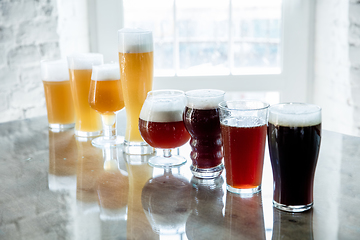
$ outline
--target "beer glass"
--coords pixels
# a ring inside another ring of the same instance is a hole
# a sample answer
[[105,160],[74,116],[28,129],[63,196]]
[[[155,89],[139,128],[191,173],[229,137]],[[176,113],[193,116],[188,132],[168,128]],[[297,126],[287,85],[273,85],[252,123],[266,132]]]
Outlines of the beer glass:
[[153,152],[153,148],[149,147],[142,139],[138,128],[139,114],[148,92],[152,89],[153,77],[153,43],[152,32],[139,29],[125,29],[118,30],[118,39],[119,61],[126,113],[127,121],[124,145],[125,152],[129,154],[149,154]]
[[43,82],[47,109],[47,113],[49,128],[54,129],[65,129],[74,127],[75,117],[74,105],[71,94],[69,77],[69,73],[67,69],[67,65],[66,60],[45,60],[41,62],[41,74]]
[[223,157],[222,148],[222,143],[219,116],[219,109],[218,104],[224,100],[225,91],[210,89],[201,89],[199,90],[193,90],[185,93],[187,100],[187,105],[186,105],[183,119],[187,130],[191,136],[190,144],[192,149],[190,156],[192,160],[192,164],[190,168],[194,176],[200,178],[214,178],[218,176],[222,173],[224,167],[222,161]]
[[94,66],[93,65],[88,100],[91,108],[95,110],[101,114],[103,125],[103,132],[104,136],[98,137],[93,140],[92,144],[97,147],[112,147],[121,145],[123,142],[123,137],[116,135],[116,115],[120,110],[124,108],[124,104],[121,85],[119,67],[118,63],[110,63]]
[[321,134],[321,108],[315,105],[302,103],[285,103],[271,106],[269,110],[268,137],[269,150],[273,173],[274,185],[273,205],[280,210],[292,212],[300,212],[305,211],[311,208],[313,204],[313,188],[315,171],[320,148]]
[[149,159],[149,164],[154,167],[161,167],[165,168],[182,165],[187,162],[184,157],[177,155],[172,155],[171,149],[177,148],[185,144],[190,138],[190,136],[185,127],[183,120],[183,115],[185,104],[185,97],[184,92],[177,90],[157,90],[155,91],[150,91],[148,94],[140,113],[139,122],[139,129],[142,137],[151,147],[163,149],[163,156],[155,156]]
[[102,126],[100,114],[90,107],[88,100],[92,70],[92,65],[99,65],[103,63],[103,55],[95,53],[85,53],[81,54],[75,54],[68,56],[68,64],[70,76],[71,89],[74,103],[76,116],[75,129],[75,135],[82,137],[92,137],[101,135]]
[[224,101],[219,104],[220,110],[221,132],[223,141],[224,159],[226,174],[227,190],[234,193],[243,194],[252,194],[261,191],[261,186],[267,126],[268,110],[269,104],[259,101],[246,100],[240,101]]

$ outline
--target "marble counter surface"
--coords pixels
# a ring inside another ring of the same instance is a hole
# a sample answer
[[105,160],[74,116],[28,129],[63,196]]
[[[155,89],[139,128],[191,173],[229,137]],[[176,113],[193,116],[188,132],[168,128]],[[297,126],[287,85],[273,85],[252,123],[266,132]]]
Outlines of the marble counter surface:
[[168,172],[150,167],[146,162],[150,156],[124,155],[121,149],[117,149],[119,167],[113,171],[108,171],[103,168],[103,152],[84,139],[74,139],[73,130],[55,133],[48,130],[46,117],[0,124],[0,239],[168,239],[337,239],[359,239],[360,227],[360,138],[348,136],[323,130],[320,155],[316,172],[314,203],[313,209],[304,213],[291,214],[272,208],[272,176],[270,162],[267,149],[265,160],[262,192],[246,199],[226,191],[224,177],[211,181],[202,181],[192,177],[189,167],[190,163],[189,154],[190,148],[187,144],[180,149],[180,154],[188,158],[188,163],[184,166]]

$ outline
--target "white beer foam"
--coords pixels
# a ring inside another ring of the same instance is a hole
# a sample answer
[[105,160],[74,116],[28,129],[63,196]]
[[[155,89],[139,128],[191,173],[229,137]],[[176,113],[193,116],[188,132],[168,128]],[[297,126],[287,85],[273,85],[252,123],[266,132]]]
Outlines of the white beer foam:
[[296,127],[301,127],[312,126],[317,125],[321,123],[321,108],[318,106],[310,104],[296,103],[291,103],[289,104],[280,104],[274,105],[269,108],[269,123],[276,125]]
[[160,97],[154,96],[151,98],[147,98],[143,105],[142,109],[140,113],[140,117],[142,120],[156,122],[172,122],[183,121],[183,113],[185,105],[184,98],[177,98],[169,96],[164,97]]
[[209,89],[198,89],[200,90],[195,90],[187,91],[185,94],[187,98],[187,107],[191,108],[200,109],[211,109],[218,108],[218,104],[224,100],[224,96],[225,92],[221,90]]
[[152,52],[153,50],[153,41],[152,32],[147,30],[140,29],[136,29],[124,28],[118,31],[118,51],[122,53],[139,53]]
[[103,64],[103,55],[98,53],[77,53],[70,55],[67,57],[69,70],[70,69],[83,70],[91,70],[93,66]]
[[95,81],[100,81],[119,80],[120,78],[120,71],[119,64],[117,63],[107,63],[109,64],[105,64],[94,66],[93,66],[92,70],[92,74],[91,79]]
[[69,81],[69,73],[67,65],[67,61],[64,59],[60,59],[58,60],[47,60],[41,61],[41,72],[42,80],[45,81],[55,81],[53,82]]

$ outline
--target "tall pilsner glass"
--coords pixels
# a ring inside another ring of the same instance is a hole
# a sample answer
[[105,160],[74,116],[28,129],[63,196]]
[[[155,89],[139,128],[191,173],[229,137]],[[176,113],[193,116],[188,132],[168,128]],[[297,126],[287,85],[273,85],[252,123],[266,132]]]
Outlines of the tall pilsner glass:
[[100,136],[102,128],[101,118],[100,114],[90,107],[88,100],[91,78],[92,70],[92,66],[99,65],[103,63],[103,55],[95,53],[85,53],[81,54],[75,54],[68,56],[68,64],[70,76],[71,89],[74,102],[76,119],[75,120],[75,135],[82,137],[87,137]]
[[152,89],[153,77],[153,43],[152,32],[139,29],[125,29],[118,30],[118,42],[119,56],[120,72],[124,98],[127,120],[124,144],[124,149],[127,154],[150,154],[155,150],[143,141],[138,128],[139,124],[139,117],[142,106],[146,98],[148,92]]

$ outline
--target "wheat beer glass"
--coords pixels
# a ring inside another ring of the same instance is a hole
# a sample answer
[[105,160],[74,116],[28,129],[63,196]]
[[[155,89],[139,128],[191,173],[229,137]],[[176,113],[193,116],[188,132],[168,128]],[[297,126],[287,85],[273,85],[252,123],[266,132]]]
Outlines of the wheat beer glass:
[[75,117],[74,105],[71,94],[69,77],[69,73],[67,68],[67,64],[66,60],[45,60],[41,62],[41,74],[43,82],[47,109],[47,113],[49,128],[54,129],[65,129],[74,127]]
[[268,139],[270,158],[272,166],[274,184],[273,205],[280,210],[291,212],[302,212],[311,208],[313,204],[313,188],[315,171],[319,153],[321,137],[321,108],[315,105],[302,103],[286,103],[271,106],[269,110],[268,135]]
[[222,150],[222,143],[220,125],[218,104],[224,100],[225,91],[210,89],[200,89],[186,92],[187,103],[184,114],[184,120],[185,126],[191,136],[190,146],[192,150],[190,156],[192,160],[192,164],[190,168],[194,176],[200,178],[214,178],[219,176],[222,172],[224,167],[222,161],[223,157]]
[[124,149],[127,154],[149,154],[153,152],[153,148],[143,141],[138,128],[138,124],[141,108],[146,98],[148,92],[152,89],[153,77],[153,43],[152,32],[139,29],[122,29],[118,31],[118,40],[119,60],[122,86],[123,90],[126,113],[127,121],[124,144]]
[[95,53],[82,53],[78,54],[75,54],[68,56],[68,65],[70,76],[71,89],[75,108],[76,121],[75,122],[75,135],[82,137],[89,137],[100,136],[102,128],[101,118],[100,114],[90,107],[88,100],[91,78],[92,70],[92,66],[99,65],[103,63],[103,55]]
[[190,136],[185,127],[183,120],[183,115],[185,104],[185,97],[184,92],[177,90],[159,90],[155,91],[150,91],[145,101],[140,113],[139,128],[142,137],[151,147],[163,149],[163,156],[155,156],[149,159],[150,166],[166,168],[183,165],[187,161],[184,157],[177,155],[172,155],[171,150],[179,147],[185,144],[190,138]]
[[269,104],[260,101],[252,100],[224,101],[219,104],[220,110],[220,119],[221,133],[223,141],[224,159],[226,174],[227,190],[234,193],[243,194],[252,194],[260,191],[261,187],[266,136],[267,130],[268,110]]
[[93,65],[89,96],[89,103],[92,108],[101,114],[103,125],[103,136],[96,138],[92,141],[92,144],[97,147],[113,147],[121,145],[123,142],[123,137],[116,135],[116,115],[120,110],[124,108],[124,104],[121,83],[120,78],[119,65],[116,63],[110,63],[94,66]]

